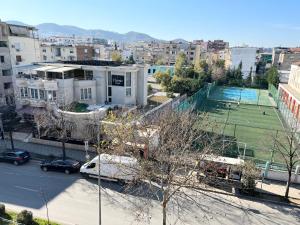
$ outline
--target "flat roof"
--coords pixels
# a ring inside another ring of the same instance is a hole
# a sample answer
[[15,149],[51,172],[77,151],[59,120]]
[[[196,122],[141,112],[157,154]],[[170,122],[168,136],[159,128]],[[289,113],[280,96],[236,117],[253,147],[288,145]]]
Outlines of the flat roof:
[[47,70],[48,72],[52,72],[61,73],[77,69],[76,67],[58,67],[51,69]]
[[124,65],[124,64],[114,61],[97,60],[80,60],[78,61],[62,61],[63,64],[68,64],[83,65],[100,66],[117,66],[115,67],[119,66]]
[[46,71],[47,71],[51,69],[58,68],[54,66],[43,66],[35,69],[32,70],[37,71],[43,71],[41,72]]

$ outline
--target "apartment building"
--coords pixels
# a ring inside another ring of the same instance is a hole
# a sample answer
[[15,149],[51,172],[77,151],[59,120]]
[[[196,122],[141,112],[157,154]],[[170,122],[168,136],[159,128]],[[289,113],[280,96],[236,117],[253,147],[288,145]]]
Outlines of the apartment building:
[[40,61],[39,47],[39,43],[37,34],[37,30],[33,27],[29,26],[22,26],[9,24],[0,21],[0,104],[14,104],[14,98],[13,79],[14,69],[19,66],[25,65],[31,63]]
[[251,76],[255,76],[257,58],[256,60],[257,52],[257,48],[251,47],[232,47],[234,48],[230,48],[229,55],[226,62],[225,61],[225,65],[227,65],[231,68],[238,68],[239,64],[242,63],[242,70],[243,78],[247,78],[251,72]]
[[222,41],[224,40],[216,40],[212,41],[208,41],[207,44],[207,51],[219,51],[229,48],[229,43],[227,42]]
[[66,61],[64,60],[71,61],[77,60],[77,56],[76,47],[72,45],[53,45],[41,44],[40,48],[41,60],[43,62]]
[[10,55],[8,38],[9,34],[8,28],[6,24],[0,21],[0,106],[13,103],[13,97],[12,76],[12,68]]
[[15,82],[15,93],[17,97],[17,105],[18,109],[22,110],[22,108],[31,109],[31,113],[34,108],[42,108],[46,107],[48,103],[56,102],[60,105],[68,105],[75,102],[85,103],[89,105],[112,105],[127,106],[139,105],[143,106],[147,104],[147,68],[139,65],[123,65],[110,61],[75,61],[60,63],[41,63],[28,66],[18,67],[17,76]]

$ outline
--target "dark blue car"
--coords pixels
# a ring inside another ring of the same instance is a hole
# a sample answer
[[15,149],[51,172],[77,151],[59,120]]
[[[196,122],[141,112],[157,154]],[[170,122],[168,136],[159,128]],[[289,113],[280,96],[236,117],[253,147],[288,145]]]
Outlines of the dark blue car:
[[30,160],[30,156],[29,152],[25,151],[17,150],[19,151],[8,151],[1,153],[0,154],[0,162],[5,162],[12,163],[17,166],[18,165],[28,162]]

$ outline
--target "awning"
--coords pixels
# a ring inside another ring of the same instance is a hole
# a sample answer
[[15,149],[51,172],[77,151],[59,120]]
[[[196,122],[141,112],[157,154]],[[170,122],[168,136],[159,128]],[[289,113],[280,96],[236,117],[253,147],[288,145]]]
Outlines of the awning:
[[19,35],[28,35],[29,32],[28,31],[26,27],[17,26],[9,25],[10,30],[12,34]]
[[42,67],[37,68],[32,70],[35,71],[42,71],[40,72],[48,71],[48,70],[57,68],[59,67],[51,66],[44,66]]
[[60,68],[56,68],[52,69],[46,71],[49,72],[61,73],[77,69],[79,68],[73,67],[58,67]]

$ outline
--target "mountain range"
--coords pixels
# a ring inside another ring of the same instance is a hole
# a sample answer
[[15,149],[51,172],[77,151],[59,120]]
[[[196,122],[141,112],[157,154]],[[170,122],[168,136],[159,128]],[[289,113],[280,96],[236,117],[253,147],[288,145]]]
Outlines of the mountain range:
[[[100,29],[86,29],[74,26],[68,25],[60,25],[53,23],[43,23],[36,25],[32,25],[39,30],[39,34],[41,37],[58,36],[73,36],[71,35],[80,36],[87,36],[104,39],[131,43],[129,42],[146,41],[152,41],[159,40],[149,35],[133,31],[128,32],[124,34],[118,33],[119,32],[108,31]],[[19,21],[11,20],[6,22],[10,24],[23,25],[28,25]],[[179,40],[184,41],[183,39],[174,39]]]

